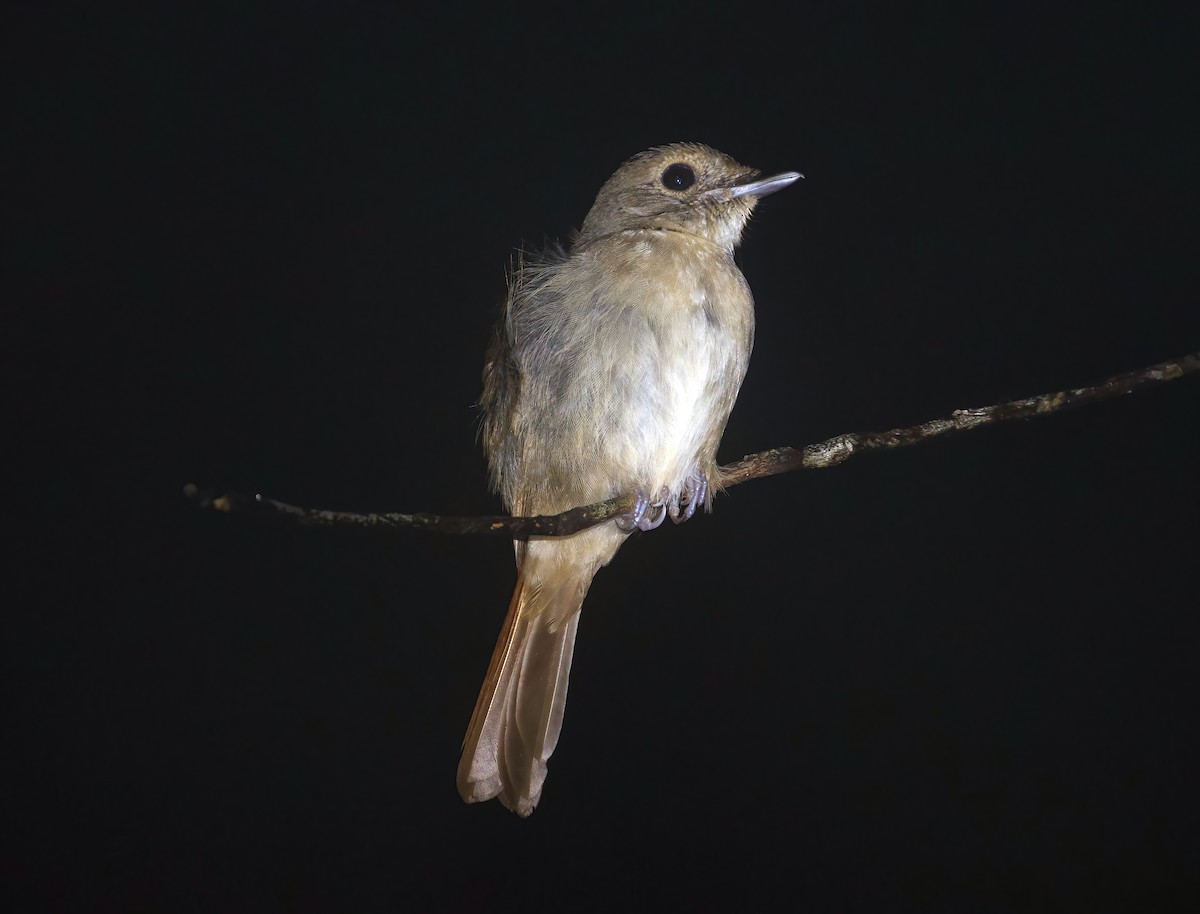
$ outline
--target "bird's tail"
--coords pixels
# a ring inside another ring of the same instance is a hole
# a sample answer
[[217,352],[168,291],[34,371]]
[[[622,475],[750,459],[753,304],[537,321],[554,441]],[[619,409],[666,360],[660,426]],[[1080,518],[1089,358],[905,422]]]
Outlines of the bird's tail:
[[527,817],[538,803],[547,770],[547,762],[556,747],[562,723],[580,608],[596,569],[611,557],[611,553],[600,561],[580,561],[579,550],[567,544],[533,540],[526,545],[514,594],[465,738],[457,776],[458,789],[466,803],[498,798],[508,809]]

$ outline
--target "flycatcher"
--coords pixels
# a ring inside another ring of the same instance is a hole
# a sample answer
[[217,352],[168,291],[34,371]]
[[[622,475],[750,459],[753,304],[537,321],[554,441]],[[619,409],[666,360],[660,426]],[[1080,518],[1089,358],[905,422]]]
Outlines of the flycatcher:
[[676,144],[650,149],[625,162],[603,186],[571,245],[517,261],[483,372],[482,435],[494,486],[513,515],[548,515],[630,493],[637,499],[631,514],[565,537],[536,537],[516,543],[517,585],[466,735],[457,777],[459,792],[468,803],[494,798],[524,817],[538,804],[550,759],[559,738],[581,605],[597,570],[608,563],[633,529],[652,530],[667,516],[680,523],[702,506],[710,510],[713,490],[720,487],[716,458],[718,444],[746,371],[754,334],[753,298],[732,254],[757,200],[801,178],[792,171],[765,178],[724,154],[700,144]]

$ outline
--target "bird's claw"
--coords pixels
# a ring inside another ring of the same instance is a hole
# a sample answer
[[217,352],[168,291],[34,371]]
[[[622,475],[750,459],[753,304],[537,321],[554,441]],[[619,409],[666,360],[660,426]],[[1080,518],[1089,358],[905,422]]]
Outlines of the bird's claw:
[[[640,487],[633,492],[634,504],[631,511],[617,517],[615,521],[619,529],[628,532],[636,528],[643,531],[647,531],[655,529],[663,523],[669,511],[668,507],[669,491],[664,485],[660,492],[658,503],[652,504],[648,493]],[[659,508],[653,516],[649,516],[650,508]]]
[[[666,486],[662,487],[657,501],[652,503],[646,490],[639,487],[633,492],[634,502],[632,510],[616,518],[616,524],[622,530],[628,532],[636,528],[643,531],[655,530],[669,516],[675,524],[680,524],[692,518],[700,506],[705,503],[708,491],[708,480],[705,474],[697,472],[688,476],[687,485],[680,498],[672,499],[670,491]],[[651,514],[651,509],[658,510]]]
[[700,505],[704,504],[707,498],[708,486],[707,475],[697,472],[689,476],[685,497],[686,504],[681,513],[679,502],[674,503],[669,510],[670,515],[674,523],[679,524],[691,519]]
[[641,527],[650,504],[649,495],[645,490],[639,487],[633,493],[634,503],[631,511],[616,517],[615,522],[619,529],[628,532]]
[[638,525],[642,531],[647,531],[655,529],[661,525],[665,519],[668,513],[668,502],[670,494],[669,489],[664,486],[660,491],[658,507],[658,513],[652,518],[644,517]]

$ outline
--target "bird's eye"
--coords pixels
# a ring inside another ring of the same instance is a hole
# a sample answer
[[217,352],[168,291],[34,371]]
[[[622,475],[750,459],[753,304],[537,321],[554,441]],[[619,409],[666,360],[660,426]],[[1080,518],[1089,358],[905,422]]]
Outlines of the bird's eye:
[[692,167],[682,163],[676,163],[667,167],[664,171],[661,178],[663,186],[672,191],[684,191],[695,183],[696,175]]

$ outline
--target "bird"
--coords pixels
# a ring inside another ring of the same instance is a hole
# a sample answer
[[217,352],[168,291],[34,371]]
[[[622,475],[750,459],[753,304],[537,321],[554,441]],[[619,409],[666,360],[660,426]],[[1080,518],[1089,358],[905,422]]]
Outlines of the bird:
[[791,185],[803,175],[788,171],[767,177],[700,143],[676,143],[652,148],[629,159],[604,183],[569,246],[552,245],[537,255],[515,255],[504,305],[484,362],[480,432],[493,486],[514,516],[551,515],[625,494],[634,497],[629,513],[568,536],[515,540],[517,583],[464,740],[457,776],[458,792],[467,803],[496,799],[523,818],[529,816],[541,798],[549,760],[559,740],[581,607],[593,578],[634,531],[655,529],[668,516],[679,524],[710,504],[720,484],[716,451],[748,366],[754,335],[754,305],[749,285],[733,259],[745,225],[760,198]]

